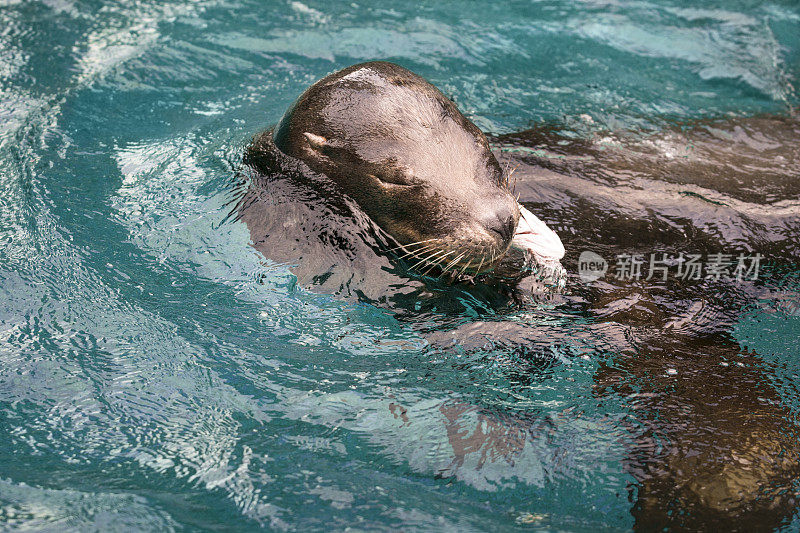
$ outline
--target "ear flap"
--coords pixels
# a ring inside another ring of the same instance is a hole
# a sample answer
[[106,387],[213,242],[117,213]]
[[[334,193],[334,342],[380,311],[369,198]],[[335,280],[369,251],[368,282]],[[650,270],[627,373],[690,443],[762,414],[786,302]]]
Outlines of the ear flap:
[[328,144],[327,138],[307,132],[302,133],[308,141],[310,146],[315,150],[319,152],[322,152]]

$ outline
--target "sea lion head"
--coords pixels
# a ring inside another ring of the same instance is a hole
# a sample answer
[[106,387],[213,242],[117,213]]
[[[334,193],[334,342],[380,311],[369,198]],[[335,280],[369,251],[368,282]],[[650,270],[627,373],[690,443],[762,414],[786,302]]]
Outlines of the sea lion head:
[[410,256],[431,268],[474,274],[489,270],[509,250],[520,220],[520,207],[510,192],[506,178],[483,133],[457,110],[455,105],[430,83],[406,69],[388,62],[370,62],[352,66],[321,79],[306,90],[286,112],[273,132],[273,142],[282,153],[302,161],[315,172],[325,175],[358,204],[367,215]]

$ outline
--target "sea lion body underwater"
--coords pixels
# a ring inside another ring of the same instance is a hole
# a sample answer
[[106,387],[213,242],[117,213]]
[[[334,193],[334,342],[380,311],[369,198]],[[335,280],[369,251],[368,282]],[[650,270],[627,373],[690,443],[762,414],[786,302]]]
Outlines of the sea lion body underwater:
[[274,158],[264,156],[274,149],[306,166],[314,174],[327,177],[361,209],[400,250],[400,254],[411,259],[419,271],[473,276],[492,271],[505,257],[524,255],[527,260],[548,264],[558,263],[565,251],[558,236],[530,212],[518,204],[509,189],[508,182],[483,133],[457,110],[456,106],[428,81],[404,68],[388,62],[371,62],[355,65],[326,76],[308,88],[287,111],[273,131],[256,137],[245,158],[258,171],[269,172]]

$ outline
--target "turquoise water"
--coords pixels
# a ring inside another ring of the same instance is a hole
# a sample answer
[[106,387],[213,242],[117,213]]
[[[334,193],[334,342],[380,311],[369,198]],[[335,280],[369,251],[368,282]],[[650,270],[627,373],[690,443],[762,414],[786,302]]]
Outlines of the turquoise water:
[[[434,349],[414,326],[381,308],[297,288],[291,270],[254,251],[246,226],[228,217],[244,146],[253,134],[273,124],[305,86],[335,69],[370,59],[393,60],[431,80],[486,132],[504,134],[556,122],[575,135],[611,130],[652,131],[704,119],[786,114],[800,103],[800,7],[794,2],[639,2],[573,1],[411,4],[351,2],[2,1],[0,8],[0,527],[60,530],[353,529],[488,530],[543,528],[574,531],[625,530],[634,527],[633,507],[639,479],[625,466],[645,423],[626,392],[597,393],[611,366],[625,370],[615,343],[596,335],[591,317],[579,309],[542,306],[513,316],[565,334],[556,342],[540,341],[544,355],[522,369],[512,348],[471,351]],[[798,369],[800,312],[770,294],[797,295],[797,257],[784,257],[734,314],[729,338],[759,354],[792,428],[800,406]],[[785,212],[797,211],[796,180],[768,199]],[[494,445],[462,438],[477,431],[502,435]],[[578,248],[566,232],[567,266],[574,269]],[[766,232],[751,239],[752,249],[774,237]],[[798,527],[789,513],[782,526]],[[797,243],[800,231],[782,235]]]

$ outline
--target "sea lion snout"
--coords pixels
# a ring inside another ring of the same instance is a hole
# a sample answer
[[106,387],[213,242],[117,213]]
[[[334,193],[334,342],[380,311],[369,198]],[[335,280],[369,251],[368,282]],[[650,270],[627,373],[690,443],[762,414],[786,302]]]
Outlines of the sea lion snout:
[[487,202],[484,201],[477,211],[477,218],[482,227],[491,235],[499,237],[503,247],[507,246],[513,237],[520,217],[520,212],[517,204],[511,195],[502,195],[500,198],[492,199]]

